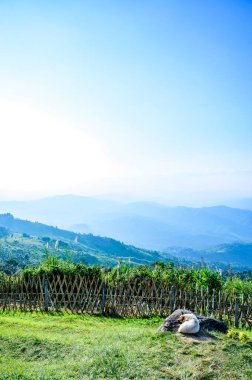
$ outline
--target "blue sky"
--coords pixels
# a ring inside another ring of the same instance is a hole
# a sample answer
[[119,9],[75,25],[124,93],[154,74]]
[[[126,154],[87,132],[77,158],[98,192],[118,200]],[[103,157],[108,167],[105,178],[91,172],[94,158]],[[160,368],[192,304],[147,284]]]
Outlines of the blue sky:
[[[4,146],[0,158],[6,162],[0,186],[0,197],[5,198],[33,197],[68,192],[89,195],[118,193],[123,197],[142,199],[155,199],[174,204],[203,204],[252,195],[252,112],[252,1],[246,1],[94,1],[8,1],[0,1],[0,43],[1,49],[0,72],[0,125]],[[25,168],[25,173],[20,171],[18,167]]]

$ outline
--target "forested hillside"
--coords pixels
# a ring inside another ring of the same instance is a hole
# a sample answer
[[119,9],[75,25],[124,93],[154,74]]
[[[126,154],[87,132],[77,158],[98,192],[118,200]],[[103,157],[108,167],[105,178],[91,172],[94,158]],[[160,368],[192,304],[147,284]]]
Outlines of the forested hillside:
[[28,221],[15,218],[10,214],[2,214],[0,217],[0,267],[9,273],[13,273],[17,270],[26,266],[33,265],[37,266],[45,259],[47,255],[56,254],[58,257],[70,260],[75,263],[84,263],[90,265],[95,264],[99,265],[114,266],[118,261],[118,257],[123,262],[127,262],[132,264],[149,264],[157,261],[172,262],[186,266],[195,266],[206,265],[212,268],[218,268],[227,269],[228,264],[232,264],[233,270],[246,270],[252,267],[252,244],[236,244],[217,246],[207,250],[197,250],[172,247],[163,252],[147,250],[124,244],[113,239],[97,236],[90,234],[80,234],[39,223],[35,223]]
[[89,234],[79,234],[54,227],[14,218],[11,214],[1,214],[0,219],[0,262],[3,267],[8,268],[8,272],[12,272],[27,265],[37,265],[49,254],[57,254],[59,257],[71,260],[76,263],[79,262],[87,264],[114,265],[118,262],[118,258],[133,264],[148,264],[157,261],[162,261],[167,262],[172,260],[175,262],[182,261],[168,255],[155,251],[151,251],[137,248],[133,246],[129,246],[113,239],[96,236]]

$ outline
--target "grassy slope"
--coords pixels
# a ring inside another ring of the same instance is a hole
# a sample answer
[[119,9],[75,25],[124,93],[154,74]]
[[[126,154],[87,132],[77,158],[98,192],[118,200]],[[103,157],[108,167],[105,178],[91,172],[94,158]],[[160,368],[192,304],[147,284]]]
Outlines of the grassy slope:
[[167,379],[245,379],[252,379],[252,350],[249,344],[242,344],[219,334],[215,335],[217,339],[207,342],[184,343],[180,338],[169,333],[156,335],[155,331],[162,321],[156,319],[144,320],[103,319],[99,317],[65,315],[19,314],[0,314],[0,379],[58,379],[62,380],[67,379]]
[[103,260],[107,258],[107,256],[115,260],[118,256],[123,257],[130,257],[136,260],[136,264],[140,262],[147,263],[160,260],[165,258],[158,252],[146,250],[123,244],[117,240],[105,237],[95,236],[91,234],[77,234],[73,232],[46,225],[41,223],[28,221],[16,218],[15,218],[10,214],[0,214],[0,225],[8,229],[12,233],[16,233],[21,234],[25,233],[39,238],[48,237],[52,239],[61,240],[69,244],[69,248],[73,248],[73,242],[76,236],[78,236],[78,246],[83,250],[91,254],[95,253],[99,255],[103,256]]
[[[83,262],[83,260],[90,265],[96,264],[100,265],[113,266],[117,264],[118,256],[127,261],[130,256],[132,264],[149,264],[155,261],[163,261],[167,262],[172,260],[176,262],[179,260],[166,255],[162,256],[160,253],[141,249],[132,246],[128,246],[109,238],[95,237],[91,235],[79,235],[77,245],[73,243],[75,235],[72,233],[72,240],[64,236],[62,240],[60,233],[52,237],[49,246],[49,253],[56,253],[59,255],[64,257],[66,250],[72,253],[75,262]],[[21,234],[15,233],[13,237],[6,237],[0,238],[0,260],[5,260],[7,256],[14,258],[22,264],[26,262],[29,265],[36,261],[44,255],[45,248],[45,244],[41,239],[41,237],[30,236],[29,238],[23,238]],[[54,249],[56,239],[60,239],[59,250]],[[21,258],[25,256],[24,260]]]
[[[45,243],[40,239],[36,237],[23,238],[20,234],[15,234],[14,236],[10,236],[2,238],[0,238],[0,260],[4,261],[8,258],[13,258],[19,263],[21,267],[29,265],[37,265],[44,259],[45,255]],[[105,257],[100,254],[96,251],[86,247],[79,243],[77,247],[72,243],[67,246],[62,248],[60,247],[57,251],[54,249],[55,241],[51,241],[49,247],[49,254],[56,254],[62,257],[66,257],[66,249],[70,252],[78,262],[85,262],[90,265],[95,264],[102,264],[104,260],[109,265],[115,265],[116,259]]]

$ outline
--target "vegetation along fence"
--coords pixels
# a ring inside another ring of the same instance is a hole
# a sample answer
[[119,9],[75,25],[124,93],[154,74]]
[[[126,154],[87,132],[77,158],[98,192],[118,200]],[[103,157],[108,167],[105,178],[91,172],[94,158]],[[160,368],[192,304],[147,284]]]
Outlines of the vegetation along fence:
[[127,317],[162,316],[166,316],[178,308],[186,308],[200,314],[212,316],[236,325],[251,327],[252,319],[252,300],[250,294],[237,294],[233,292],[212,290],[211,292],[206,288],[180,289],[152,279],[141,280],[137,279],[116,283],[112,285],[105,281],[96,277],[85,277],[78,275],[74,277],[65,275],[54,275],[47,278],[43,276],[25,278],[16,276],[0,279],[0,310],[49,311],[58,311],[62,310],[70,312],[109,315],[115,315]]

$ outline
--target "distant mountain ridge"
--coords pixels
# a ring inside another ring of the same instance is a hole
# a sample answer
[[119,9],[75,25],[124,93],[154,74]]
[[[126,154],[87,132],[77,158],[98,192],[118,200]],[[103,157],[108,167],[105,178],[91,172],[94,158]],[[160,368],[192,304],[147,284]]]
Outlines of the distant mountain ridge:
[[[155,261],[168,261],[172,259],[170,255],[164,255],[159,252],[147,250],[126,245],[120,242],[110,238],[95,236],[91,234],[77,234],[74,232],[61,229],[40,223],[14,218],[12,214],[0,214],[0,227],[3,231],[1,235],[5,236],[7,231],[11,234],[14,233],[35,237],[40,239],[40,241],[47,241],[47,238],[53,242],[57,240],[61,241],[63,248],[84,253],[86,256],[86,261],[90,264],[96,263],[103,264],[108,263],[114,265],[117,261],[118,257],[128,259],[130,259],[132,263],[139,264],[148,264]],[[42,251],[45,247],[45,243],[43,243]],[[77,235],[77,244],[74,243]],[[36,251],[38,245],[33,247]],[[177,261],[175,257],[173,259]]]
[[[25,265],[33,265],[34,260],[41,259],[45,253],[46,244],[49,243],[49,251],[64,258],[69,250],[75,262],[84,262],[88,264],[111,265],[115,265],[118,259],[135,264],[150,264],[156,261],[170,262],[170,261],[187,266],[195,265],[199,265],[202,259],[213,268],[218,267],[226,268],[230,262],[238,270],[252,268],[252,243],[238,243],[219,245],[208,249],[200,250],[185,248],[171,247],[162,252],[137,248],[131,245],[127,245],[114,239],[86,234],[80,234],[39,223],[15,218],[10,214],[0,214],[0,271],[1,269],[1,262],[5,259],[10,260],[12,263],[16,261]],[[55,244],[58,239],[59,244],[59,248],[55,250]]]
[[72,195],[45,198],[40,200],[21,202],[0,202],[0,212],[10,212],[20,218],[36,221],[81,233],[91,233],[95,235],[107,236],[123,242],[128,245],[132,245],[147,249],[163,251],[172,246],[196,249],[204,249],[221,244],[228,244],[236,242],[252,242],[252,210],[237,209],[225,206],[205,207],[201,208],[179,207],[169,207],[153,202],[144,202],[124,203]]
[[223,244],[216,246],[203,250],[195,250],[187,248],[170,248],[166,250],[170,255],[188,260],[197,261],[204,261],[207,263],[212,262],[216,262],[223,263],[227,265],[229,264],[247,267],[252,268],[252,243],[235,243],[231,244]]
[[241,198],[243,199],[232,200],[234,201],[229,201],[225,204],[228,206],[234,208],[244,209],[248,210],[252,210],[252,198]]

